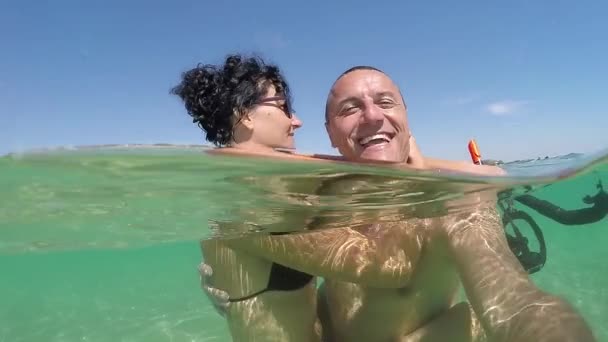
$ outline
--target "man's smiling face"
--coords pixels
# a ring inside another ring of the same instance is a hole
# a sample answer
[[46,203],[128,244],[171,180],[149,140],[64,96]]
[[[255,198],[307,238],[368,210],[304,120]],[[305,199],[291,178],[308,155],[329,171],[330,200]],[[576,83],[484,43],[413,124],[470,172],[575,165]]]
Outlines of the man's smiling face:
[[410,135],[405,104],[398,88],[387,75],[379,71],[366,69],[358,69],[347,73],[337,80],[330,93],[327,105],[327,119],[326,128],[333,146],[346,158],[350,160],[370,160],[394,162],[404,162],[408,159],[410,147],[409,142]]

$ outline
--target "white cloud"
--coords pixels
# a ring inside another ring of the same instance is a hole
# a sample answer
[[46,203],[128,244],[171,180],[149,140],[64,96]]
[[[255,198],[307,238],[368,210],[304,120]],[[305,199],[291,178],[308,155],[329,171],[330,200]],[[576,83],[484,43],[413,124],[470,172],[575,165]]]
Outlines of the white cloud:
[[527,104],[527,101],[503,100],[505,101],[500,101],[491,103],[487,105],[485,109],[491,114],[497,116],[503,116],[512,114],[517,111],[521,109],[523,106]]

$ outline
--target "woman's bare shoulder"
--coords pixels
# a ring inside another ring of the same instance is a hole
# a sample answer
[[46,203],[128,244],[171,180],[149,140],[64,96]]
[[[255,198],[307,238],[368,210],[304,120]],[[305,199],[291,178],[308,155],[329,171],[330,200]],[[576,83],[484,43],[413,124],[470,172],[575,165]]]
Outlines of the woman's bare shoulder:
[[328,162],[343,161],[342,156],[337,156],[318,154],[303,154],[292,151],[264,150],[253,150],[228,147],[223,147],[219,148],[211,149],[205,152],[211,155],[235,156],[252,157],[261,157],[274,159],[311,161],[322,162]]

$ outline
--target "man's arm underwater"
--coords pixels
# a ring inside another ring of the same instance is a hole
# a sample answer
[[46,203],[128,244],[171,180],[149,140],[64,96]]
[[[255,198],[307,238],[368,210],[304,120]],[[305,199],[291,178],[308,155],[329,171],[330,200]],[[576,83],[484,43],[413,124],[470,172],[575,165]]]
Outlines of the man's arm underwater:
[[502,228],[500,218],[492,204],[471,214],[463,215],[458,219],[447,222],[448,247],[457,265],[466,294],[489,339],[495,341],[595,341],[592,332],[584,320],[570,304],[560,298],[544,292],[535,286],[516,258],[509,249]]

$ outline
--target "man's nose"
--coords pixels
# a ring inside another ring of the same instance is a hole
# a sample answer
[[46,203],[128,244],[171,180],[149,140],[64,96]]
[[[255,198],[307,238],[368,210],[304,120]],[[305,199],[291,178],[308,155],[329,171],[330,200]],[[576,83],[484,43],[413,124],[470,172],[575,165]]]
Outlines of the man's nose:
[[369,104],[364,108],[363,113],[363,120],[371,123],[381,121],[384,119],[384,114],[382,110],[377,106],[374,104]]

